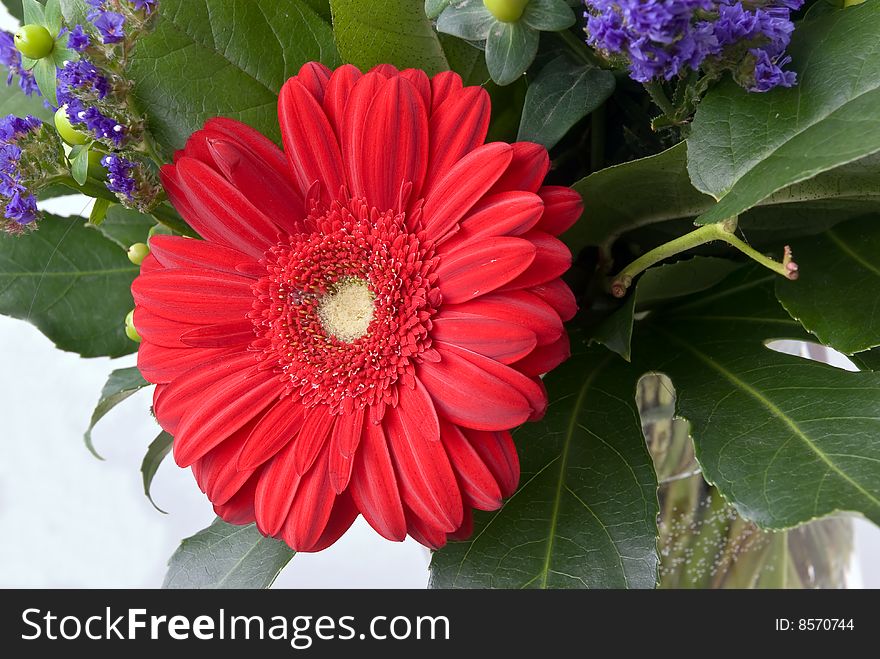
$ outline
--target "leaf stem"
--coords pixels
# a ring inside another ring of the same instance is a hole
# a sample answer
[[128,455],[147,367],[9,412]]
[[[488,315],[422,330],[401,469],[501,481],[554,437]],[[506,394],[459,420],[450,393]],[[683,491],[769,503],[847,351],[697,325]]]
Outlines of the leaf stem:
[[675,123],[676,110],[660,83],[653,80],[642,84],[654,102],[671,122]]
[[798,265],[793,261],[790,247],[786,245],[782,262],[777,261],[762,254],[734,235],[736,228],[736,218],[732,218],[727,221],[705,225],[673,240],[663,244],[647,252],[619,272],[610,282],[609,291],[616,297],[621,298],[625,296],[635,277],[653,265],[670,257],[713,241],[724,241],[758,263],[787,279],[794,280],[798,278]]

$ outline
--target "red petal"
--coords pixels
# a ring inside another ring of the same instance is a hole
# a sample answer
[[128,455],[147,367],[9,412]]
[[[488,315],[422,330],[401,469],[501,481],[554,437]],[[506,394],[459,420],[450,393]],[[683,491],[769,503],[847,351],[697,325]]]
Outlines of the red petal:
[[566,322],[572,319],[576,315],[578,308],[574,295],[568,285],[561,279],[556,279],[534,287],[530,288],[530,292],[536,295],[553,307],[559,315],[561,319]]
[[532,242],[512,237],[496,237],[470,242],[451,252],[443,254],[436,272],[438,277],[438,285],[445,303],[453,304],[460,303],[485,294],[505,285],[527,269],[535,259],[536,249]]
[[556,341],[563,332],[563,325],[556,311],[539,297],[527,291],[513,291],[486,295],[462,304],[443,306],[443,317],[464,314],[492,318],[522,325],[535,333],[539,345],[543,345]]
[[402,77],[393,77],[388,80],[374,98],[366,117],[368,129],[363,137],[359,159],[359,168],[365,196],[372,205],[382,210],[397,208],[401,186],[405,181],[413,184],[413,195],[418,198],[427,167],[428,145],[428,124],[426,111],[418,91],[410,82]]
[[359,79],[351,89],[345,108],[340,140],[346,176],[350,192],[355,196],[363,196],[365,192],[365,182],[362,169],[361,154],[363,150],[363,143],[368,132],[366,128],[366,119],[374,98],[385,83],[385,78],[377,73],[368,73]]
[[290,511],[281,533],[285,541],[293,550],[306,552],[314,551],[317,543],[327,527],[334,504],[337,498],[330,485],[328,470],[328,450],[326,446],[315,461],[313,467],[303,476],[291,505]]
[[558,340],[548,345],[536,348],[533,352],[519,361],[510,365],[525,375],[535,377],[549,372],[567,360],[570,355],[570,346],[568,336],[564,333]]
[[231,119],[218,117],[209,119],[205,124],[205,129],[218,132],[250,149],[260,162],[266,167],[270,167],[278,174],[287,178],[289,170],[287,160],[283,152],[271,141],[256,130],[247,125]]
[[534,349],[537,344],[535,333],[521,325],[493,319],[474,316],[445,317],[442,314],[433,321],[432,339],[456,345],[491,358],[505,364],[509,364],[524,357]]
[[441,437],[452,465],[457,475],[463,494],[469,499],[469,503],[478,509],[490,511],[500,507],[502,498],[501,491],[492,473],[481,459],[480,455],[457,426],[444,421],[441,430]]
[[249,435],[238,459],[238,469],[252,469],[262,464],[278,453],[283,448],[298,434],[302,426],[305,409],[299,400],[291,397],[286,397],[276,402],[262,417]]
[[323,534],[314,544],[310,550],[314,552],[322,551],[336,542],[352,525],[358,515],[358,511],[350,496],[347,492],[337,498]]
[[304,198],[314,182],[318,181],[322,191],[322,199],[326,202],[336,198],[344,183],[342,158],[337,140],[332,128],[320,105],[306,88],[294,78],[285,83],[279,96],[279,120],[286,154],[295,179],[298,183],[300,191]]
[[231,141],[220,138],[208,139],[208,149],[217,170],[257,208],[281,230],[289,234],[295,234],[303,231],[302,221],[307,215],[303,200],[288,176],[282,176],[270,168],[266,167],[254,156]]
[[250,478],[232,498],[224,504],[218,505],[214,505],[214,511],[218,516],[229,524],[238,525],[245,525],[253,522],[255,518],[254,505],[254,494],[259,478],[255,475]]
[[132,285],[132,294],[137,305],[145,307],[148,311],[169,319],[185,323],[215,324],[234,323],[246,318],[252,307],[254,297],[250,279],[217,271],[190,269],[173,269],[156,271],[136,278]]
[[425,190],[429,190],[463,157],[484,143],[487,135],[491,111],[489,95],[482,87],[468,87],[448,99],[433,111],[430,121],[430,165],[425,183]]
[[423,425],[407,415],[399,407],[388,409],[383,423],[400,485],[402,500],[413,513],[432,525],[450,532],[462,522],[462,503],[457,483],[443,445],[438,441],[439,427],[435,436],[432,424]]
[[275,244],[280,233],[279,228],[252,204],[230,183],[207,165],[194,159],[186,157],[180,159],[176,165],[179,183],[195,216],[186,218],[197,232],[207,240],[224,244],[259,259],[268,247]]
[[341,494],[346,488],[350,480],[354,463],[355,453],[360,442],[363,431],[365,413],[364,408],[357,408],[349,413],[344,413],[337,418],[333,431],[330,444],[329,463],[329,474],[332,487],[337,494]]
[[490,430],[508,429],[519,425],[527,420],[533,412],[530,404],[518,388],[506,380],[486,371],[483,366],[461,356],[458,351],[446,350],[441,352],[442,360],[436,363],[423,362],[418,369],[418,375],[431,395],[437,410],[448,420],[464,426]]
[[144,343],[154,344],[158,346],[170,348],[188,348],[180,340],[180,335],[199,326],[197,325],[165,318],[157,315],[142,306],[136,306],[133,319],[134,324]]
[[406,522],[395,475],[384,432],[382,426],[367,422],[357,451],[349,488],[354,501],[369,525],[387,540],[402,541],[406,535]]
[[138,367],[145,379],[154,383],[168,383],[184,374],[190,370],[220,355],[229,355],[241,351],[236,348],[173,348],[154,345],[145,341],[140,346],[138,353]]
[[152,254],[148,254],[142,263],[140,270],[140,274],[145,274],[159,270],[164,268],[165,266],[160,263],[156,257]]
[[294,451],[295,467],[300,474],[304,474],[311,468],[322,449],[329,444],[329,438],[337,417],[330,414],[328,405],[319,405],[305,410],[303,423],[295,443]]
[[543,211],[543,202],[536,194],[524,192],[506,192],[486,197],[475,206],[469,215],[462,220],[458,231],[442,242],[442,245],[438,251],[442,253],[456,249],[464,243],[484,238],[509,235],[516,236],[525,233],[537,223]]
[[426,199],[423,214],[428,238],[434,240],[440,239],[447,233],[455,228],[458,223],[500,177],[512,158],[512,149],[509,145],[501,143],[490,143],[473,150],[457,162],[425,195]]
[[463,86],[462,78],[456,73],[452,71],[445,71],[436,75],[431,79],[432,97],[432,114],[451,96],[462,90]]
[[489,470],[500,487],[502,496],[507,497],[514,493],[518,485],[520,474],[520,467],[516,448],[508,431],[494,432],[488,432],[464,428],[462,432]]
[[213,449],[192,465],[194,475],[201,489],[215,505],[223,505],[237,493],[255,471],[253,470],[240,470],[236,467],[238,458],[245,440],[254,424],[249,423]]
[[447,531],[443,528],[438,527],[422,519],[412,511],[408,510],[407,515],[407,532],[412,538],[424,546],[430,549],[438,549],[444,546],[447,540]]
[[330,79],[331,71],[327,66],[318,62],[308,62],[302,66],[297,75],[296,78],[312,95],[320,105],[323,101],[325,89]]
[[384,63],[375,66],[369,71],[372,73],[376,73],[386,78],[394,77],[399,75],[399,70],[391,64]]
[[216,243],[188,238],[172,236],[156,235],[149,239],[151,253],[165,268],[201,268],[220,271],[240,276],[239,265],[255,263],[253,258],[242,252]]
[[467,508],[462,522],[461,526],[453,532],[449,534],[448,539],[459,541],[467,540],[473,534],[473,512],[471,508]]
[[414,69],[410,68],[400,72],[400,77],[410,82],[417,91],[422,100],[426,112],[429,112],[431,108],[431,84],[426,73],[420,69]]
[[561,276],[570,268],[572,260],[571,253],[566,245],[551,235],[543,232],[533,230],[523,235],[522,239],[530,241],[536,248],[536,255],[531,265],[523,272],[504,287],[505,290],[513,290],[527,288],[548,282]]
[[278,395],[280,387],[276,375],[271,372],[253,370],[218,382],[203,391],[199,397],[192,401],[187,411],[183,414],[175,436],[174,457],[180,466],[188,466],[248,422],[262,413]]
[[538,192],[545,204],[545,212],[537,228],[553,235],[559,235],[567,230],[581,217],[583,210],[583,200],[579,193],[567,187],[555,186],[544,186]]
[[351,64],[346,64],[333,71],[326,88],[323,104],[323,108],[337,136],[339,144],[342,145],[342,131],[345,108],[351,91],[355,84],[362,76],[361,72]]
[[550,166],[549,156],[546,148],[541,145],[529,142],[518,142],[511,145],[513,149],[513,157],[507,169],[492,188],[492,192],[519,191],[537,192],[546,176]]
[[263,468],[259,478],[254,497],[256,521],[260,532],[268,536],[276,536],[284,524],[290,511],[292,502],[301,481],[301,477],[294,467],[293,443],[289,443],[274,456]]
[[239,346],[244,346],[250,343],[255,337],[253,323],[248,319],[238,322],[197,327],[181,334],[181,342],[188,346],[207,348],[225,348]]

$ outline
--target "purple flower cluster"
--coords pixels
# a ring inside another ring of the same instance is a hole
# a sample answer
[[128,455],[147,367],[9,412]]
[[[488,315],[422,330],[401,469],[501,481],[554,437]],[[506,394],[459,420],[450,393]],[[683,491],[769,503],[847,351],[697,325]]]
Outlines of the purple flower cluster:
[[68,39],[68,47],[80,53],[84,52],[90,44],[90,38],[84,29],[81,25],[76,25],[70,32]]
[[24,185],[20,164],[22,149],[19,143],[21,138],[41,128],[42,122],[37,118],[30,116],[23,118],[10,115],[0,120],[0,192],[5,218],[12,221],[13,230],[32,224],[38,217],[36,198]]
[[7,85],[11,85],[16,74],[19,78],[19,86],[25,94],[30,95],[34,93],[40,95],[33,73],[24,69],[22,66],[21,55],[15,47],[13,34],[5,31],[0,31],[0,62],[8,68]]
[[586,0],[588,43],[603,51],[626,56],[629,62],[631,77],[637,81],[670,80],[690,70],[705,68],[734,71],[738,82],[750,90],[763,92],[778,86],[792,86],[796,81],[796,73],[782,69],[790,60],[785,54],[793,29],[790,13],[803,5],[803,0],[761,0],[745,4],[734,0]]
[[58,74],[57,94],[59,105],[66,105],[69,119],[73,124],[82,124],[96,137],[118,148],[122,145],[127,135],[125,127],[114,118],[106,115],[97,107],[96,103],[106,98],[109,92],[109,83],[106,77],[88,60],[79,60],[75,62],[67,62]]
[[101,161],[102,166],[107,170],[107,177],[106,186],[110,191],[122,196],[129,201],[134,201],[137,182],[134,175],[136,168],[136,164],[132,161],[118,155],[111,154],[104,157]]
[[[108,44],[118,43],[125,38],[125,15],[116,11],[111,10],[112,3],[108,0],[85,0],[92,7],[87,16],[88,20],[95,26],[101,35],[103,43]],[[148,16],[156,7],[158,0],[131,0],[127,2],[136,11],[141,11]]]

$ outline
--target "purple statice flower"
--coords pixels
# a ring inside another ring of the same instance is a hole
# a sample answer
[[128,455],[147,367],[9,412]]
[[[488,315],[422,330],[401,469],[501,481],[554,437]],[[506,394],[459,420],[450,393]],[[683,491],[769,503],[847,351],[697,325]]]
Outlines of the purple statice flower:
[[135,9],[144,11],[148,15],[153,11],[158,3],[158,0],[132,0],[132,5],[133,3]]
[[136,168],[136,164],[132,161],[118,155],[112,154],[104,157],[101,161],[102,166],[107,170],[107,176],[106,185],[109,190],[131,202],[135,201],[135,193],[137,186],[137,182],[134,175]]
[[122,145],[127,135],[125,128],[119,121],[101,111],[97,104],[106,98],[109,92],[109,81],[89,60],[79,60],[75,62],[68,62],[58,73],[57,96],[60,105],[67,107],[67,114],[72,124],[81,124],[97,138],[117,147]]
[[3,224],[6,231],[12,233],[19,233],[22,228],[35,222],[38,218],[36,198],[27,188],[20,165],[23,151],[20,142],[24,137],[42,128],[42,122],[37,118],[30,116],[23,118],[10,115],[0,120],[0,202],[3,206],[3,214],[6,220]]
[[68,46],[74,50],[81,53],[85,51],[90,44],[90,38],[81,25],[76,25],[71,31],[68,37]]
[[[789,60],[784,57],[793,29],[790,12],[800,8],[804,0],[761,0],[746,3],[733,0],[585,0],[589,44],[609,54],[624,57],[629,63],[630,76],[640,82],[670,80],[690,71],[699,71],[704,64],[714,71],[736,71],[738,81],[752,91],[765,91],[773,87],[794,85],[795,73],[780,70]],[[741,75],[742,64],[754,62],[754,75]]]
[[8,68],[7,85],[11,85],[16,75],[19,77],[19,85],[23,92],[28,95],[36,94],[40,95],[33,73],[24,69],[22,66],[21,55],[14,45],[14,38],[12,34],[8,32],[0,30],[0,62]]
[[122,14],[108,11],[94,11],[89,13],[88,18],[98,30],[101,35],[103,43],[108,44],[117,43],[123,40],[125,36],[124,28],[125,18]]

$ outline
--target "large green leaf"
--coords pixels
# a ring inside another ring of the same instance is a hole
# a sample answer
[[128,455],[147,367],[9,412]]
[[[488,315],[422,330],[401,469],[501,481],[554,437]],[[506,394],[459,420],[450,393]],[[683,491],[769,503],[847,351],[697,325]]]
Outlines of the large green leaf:
[[836,511],[858,511],[877,523],[880,517],[880,373],[851,372],[769,350],[764,343],[776,339],[804,339],[809,336],[783,311],[774,295],[775,276],[748,266],[716,288],[649,316],[639,327],[634,343],[634,364],[669,375],[677,391],[677,413],[690,421],[697,456],[706,480],[714,484],[744,517],[770,529],[790,527]]
[[124,334],[124,318],[134,305],[130,291],[131,284],[138,271],[118,246],[94,230],[86,227],[83,219],[78,217],[66,218],[47,216],[40,222],[38,230],[19,237],[0,234],[0,313],[31,322],[61,349],[75,352],[85,357],[107,356],[116,357],[135,351],[136,347]]
[[2,0],[2,2],[13,17],[21,21],[23,17],[23,9],[22,0]]
[[534,141],[550,149],[580,120],[601,105],[614,91],[615,79],[612,73],[588,64],[573,64],[567,56],[560,56],[548,63],[529,86],[519,129],[518,141]]
[[[695,217],[713,206],[712,198],[696,190],[689,180],[686,169],[686,145],[682,143],[657,155],[607,168],[582,179],[573,186],[585,199],[584,217],[563,236],[574,252],[588,245],[607,244],[626,232],[647,225]],[[783,236],[793,236],[823,231],[836,222],[880,209],[880,156],[875,154],[775,192],[740,218],[740,228],[765,233],[781,231]]]
[[91,435],[94,428],[101,419],[112,409],[138,391],[150,384],[142,376],[136,366],[112,371],[101,392],[99,400],[92,414],[89,425],[84,435],[84,439],[87,447],[96,457],[101,458],[94,448]]
[[873,1],[805,21],[796,30],[789,50],[798,73],[798,84],[794,87],[761,94],[747,93],[731,81],[717,87],[704,98],[695,116],[688,141],[689,171],[695,186],[720,201],[698,219],[699,223],[715,222],[739,214],[781,189],[880,150],[880,39],[880,3]]
[[184,540],[169,561],[169,569],[163,584],[165,589],[215,589],[268,588],[295,553],[284,542],[262,536],[254,524],[242,526],[231,525],[217,518],[209,527]]
[[522,469],[520,489],[497,512],[476,514],[474,533],[469,541],[452,543],[432,556],[431,587],[556,588],[653,588],[657,582],[656,519],[658,511],[656,475],[642,434],[635,394],[638,375],[621,359],[601,349],[579,349],[579,354],[545,379],[551,403],[544,421],[525,425],[515,433]]
[[150,217],[132,209],[128,209],[118,204],[114,204],[108,210],[105,218],[99,226],[92,225],[105,236],[127,251],[132,244],[140,242],[146,243],[150,229],[156,225],[156,221]]
[[319,61],[334,67],[338,62],[330,26],[301,0],[227,0],[219,3],[208,0],[163,0],[158,7],[161,15],[156,31],[139,41],[130,69],[138,105],[147,117],[150,130],[166,152],[181,147],[188,136],[212,116],[232,117],[253,126],[275,141],[280,139],[277,117],[277,95],[284,82],[308,61]]
[[780,279],[776,286],[776,293],[786,310],[823,343],[848,355],[880,346],[880,217],[875,215],[839,225],[819,236],[793,243],[795,258],[801,269],[799,279],[795,282]]
[[28,96],[20,89],[17,78],[9,85],[4,85],[6,72],[4,68],[0,67],[4,80],[0,80],[0,117],[10,114],[20,116],[32,115],[44,121],[49,122],[53,121],[53,113],[43,105],[43,99],[36,94]]
[[344,60],[365,70],[382,63],[389,63],[401,68],[420,68],[433,75],[449,68],[447,60],[437,35],[425,13],[424,0],[385,0],[379,3],[372,0],[331,0],[335,38],[340,53]]

